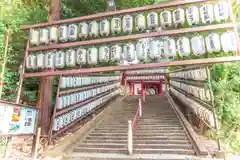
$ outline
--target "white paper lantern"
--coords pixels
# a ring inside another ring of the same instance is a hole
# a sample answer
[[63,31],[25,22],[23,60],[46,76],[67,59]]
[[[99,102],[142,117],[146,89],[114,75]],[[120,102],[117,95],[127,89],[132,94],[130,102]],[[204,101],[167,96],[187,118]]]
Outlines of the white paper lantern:
[[228,20],[229,16],[229,5],[226,1],[222,1],[217,3],[214,5],[214,10],[216,21],[219,22],[223,21]]
[[149,14],[148,12],[147,19],[148,28],[153,29],[155,29],[159,24],[158,18],[158,14],[155,12],[150,12]]
[[210,53],[215,52],[219,52],[221,50],[220,37],[219,35],[215,33],[212,33],[210,34],[205,38],[206,42],[207,51]]
[[57,51],[55,54],[55,67],[58,68],[63,68],[65,65],[65,53],[62,51]]
[[68,39],[68,29],[67,25],[61,25],[59,28],[59,40],[62,42],[66,42]]
[[111,30],[113,34],[119,34],[121,31],[121,19],[119,18],[114,17],[113,19],[112,17],[111,24]]
[[39,53],[38,55],[37,53],[37,68],[42,69],[44,68],[44,54],[43,53]]
[[106,19],[105,19],[101,21],[100,24],[100,35],[103,36],[108,36],[110,32],[110,25],[108,20]]
[[63,108],[63,98],[62,97],[58,97],[57,100],[57,104],[56,108],[59,110]]
[[86,49],[82,48],[78,48],[80,49],[77,49],[76,54],[76,62],[79,66],[80,65],[86,64],[87,60],[87,53]]
[[213,5],[211,4],[205,4],[207,5],[202,5],[204,6],[200,7],[200,16],[203,24],[211,24],[214,20]]
[[167,10],[165,10],[161,12],[160,15],[160,20],[162,27],[166,28],[171,26],[172,22],[171,12]]
[[57,42],[58,40],[58,28],[56,27],[50,27],[50,31],[49,40],[51,42]]
[[114,62],[117,61],[118,63],[121,59],[122,47],[116,44],[117,45],[112,46],[110,50],[110,60]]
[[53,131],[59,131],[60,129],[60,119],[59,118],[55,118],[53,124]]
[[74,41],[77,40],[78,34],[78,29],[76,24],[70,24],[68,27],[68,38],[70,41]]
[[161,58],[161,57],[163,53],[161,52],[162,50],[161,49],[163,46],[163,42],[158,40],[152,40],[150,43],[150,53],[149,51],[150,55],[149,53],[150,58],[154,59],[154,58],[158,59]]
[[39,45],[39,31],[37,30],[31,29],[30,32],[30,44],[33,45]]
[[110,50],[108,46],[101,46],[99,49],[99,61],[102,62],[108,62],[110,58]]
[[198,55],[202,55],[206,53],[205,43],[204,42],[204,38],[201,36],[195,36],[191,38],[191,43],[193,54]]
[[145,16],[142,14],[138,14],[135,19],[135,22],[136,30],[141,32],[142,31],[146,29],[146,23]]
[[186,15],[187,21],[190,26],[199,24],[200,19],[199,16],[199,10],[197,6],[192,6],[186,9]]
[[133,17],[130,15],[126,15],[124,16],[123,17],[123,21],[122,19],[123,27],[123,31],[124,33],[128,33],[128,34],[132,33],[133,27]]
[[94,65],[98,64],[98,49],[94,47],[93,48],[89,48],[87,51],[87,60],[88,64]]
[[62,77],[61,82],[60,88],[66,88],[67,87],[66,80],[67,80],[66,77]]
[[39,40],[40,44],[48,44],[49,40],[49,30],[44,28],[45,29],[40,29],[39,36]]
[[235,36],[234,32],[230,31],[228,31],[226,32],[221,35],[221,39],[222,47],[224,52],[236,52],[237,50],[237,43],[236,34]]
[[37,65],[37,57],[34,55],[28,55],[26,62],[26,68],[29,69],[36,69]]
[[167,58],[171,57],[175,57],[176,55],[176,45],[174,39],[170,38],[169,38],[165,40],[164,43],[164,56]]
[[76,59],[75,54],[76,56],[75,50],[71,49],[70,49],[66,51],[66,57],[65,55],[66,59],[66,66],[70,67],[74,67],[76,64]]
[[54,53],[50,52],[46,53],[44,56],[45,68],[52,69],[54,68]]
[[173,14],[173,22],[176,28],[177,27],[181,26],[182,27],[185,22],[185,14],[184,9],[180,8],[179,8],[175,10],[174,10],[172,14]]
[[135,60],[136,59],[135,54],[135,48],[134,44],[130,43],[126,44],[125,43],[123,50],[125,55],[125,59],[127,62],[131,62]]
[[142,39],[140,39],[137,44],[136,47],[137,58],[140,60],[145,61],[147,61],[148,55],[148,51],[149,47],[147,43],[146,44],[146,40]]
[[89,28],[89,35],[92,37],[97,37],[99,34],[99,27],[97,21],[92,21],[91,23],[90,21]]
[[180,56],[189,56],[191,52],[190,40],[189,39],[185,37],[182,37],[178,39],[177,42],[177,46],[178,52]]
[[89,34],[88,31],[88,24],[84,22],[83,22],[79,24],[79,37],[82,38],[87,38],[88,34]]

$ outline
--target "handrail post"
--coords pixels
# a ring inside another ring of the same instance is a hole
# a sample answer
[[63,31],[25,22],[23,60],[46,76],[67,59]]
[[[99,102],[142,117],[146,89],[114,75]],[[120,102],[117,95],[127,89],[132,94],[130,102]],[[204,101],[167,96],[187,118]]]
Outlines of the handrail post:
[[143,99],[139,98],[139,115],[141,118],[142,114],[142,100]]
[[132,137],[133,139],[132,126],[132,122],[130,119],[128,122],[128,149],[129,155],[132,155],[133,151],[133,142]]

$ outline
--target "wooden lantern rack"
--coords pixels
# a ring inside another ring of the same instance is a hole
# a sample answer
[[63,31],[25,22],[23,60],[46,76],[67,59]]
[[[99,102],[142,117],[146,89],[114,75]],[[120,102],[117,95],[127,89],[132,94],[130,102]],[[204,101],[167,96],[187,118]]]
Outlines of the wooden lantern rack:
[[[44,51],[82,46],[101,44],[108,43],[113,43],[123,41],[135,40],[143,38],[157,37],[162,36],[170,36],[188,33],[207,32],[219,29],[224,29],[233,30],[237,38],[237,55],[240,55],[240,45],[236,26],[231,4],[229,5],[230,13],[230,17],[228,23],[222,24],[215,24],[207,26],[203,26],[191,28],[186,28],[169,30],[161,31],[162,32],[142,33],[133,35],[121,36],[82,41],[70,42],[58,44],[49,44],[48,46],[44,46],[30,47],[29,39],[26,45],[25,60],[27,59],[29,52],[38,51]],[[94,74],[98,72],[111,71],[116,71],[135,70],[149,68],[157,68],[175,66],[202,65],[208,65],[212,64],[219,63],[231,62],[240,61],[240,56],[230,56],[232,57],[210,58],[198,59],[190,60],[172,61],[155,63],[145,64],[139,64],[124,66],[116,66],[93,68],[83,68],[67,70],[48,70],[40,72],[32,73],[25,73],[25,62],[24,60],[23,71],[20,78],[20,85],[19,89],[18,94],[21,94],[22,83],[24,78],[42,77],[49,76],[61,76],[87,74]],[[159,4],[151,5],[142,7],[134,8],[110,12],[106,12],[93,15],[84,16],[75,18],[53,21],[50,23],[42,23],[31,25],[21,26],[21,30],[27,30],[60,25],[65,24],[80,22],[84,21],[95,20],[121,15],[160,9],[164,8],[173,7],[198,3],[215,2],[212,0],[181,0]],[[73,89],[66,91],[60,91],[58,88],[57,97],[64,94],[68,94],[72,92],[81,91],[82,89],[87,90],[93,88],[97,86],[92,86],[90,87]],[[58,112],[55,111],[54,116],[62,114],[79,106],[84,104],[86,102],[82,102],[82,104],[73,105],[69,108]],[[73,122],[67,127],[61,130],[61,132],[53,135],[56,136],[60,133],[64,132],[68,128],[72,126],[78,122]],[[52,132],[50,135],[52,136]]]

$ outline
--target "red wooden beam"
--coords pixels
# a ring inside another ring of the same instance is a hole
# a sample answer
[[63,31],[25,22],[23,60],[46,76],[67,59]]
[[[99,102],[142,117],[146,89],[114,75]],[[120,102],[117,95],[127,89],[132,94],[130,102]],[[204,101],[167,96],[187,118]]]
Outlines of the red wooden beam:
[[56,25],[64,24],[69,23],[73,23],[77,22],[93,20],[100,19],[112,16],[128,14],[139,12],[144,12],[146,11],[159,9],[164,8],[177,6],[190,4],[197,3],[204,3],[210,0],[177,0],[179,1],[174,1],[160,4],[150,5],[145,6],[136,8],[132,8],[128,9],[115,11],[111,12],[107,12],[91,15],[83,16],[74,18],[55,21],[47,23],[41,23],[33,25],[26,25],[20,27],[22,28],[20,29],[25,30],[33,28],[38,28]]
[[81,69],[63,70],[51,71],[45,72],[27,73],[23,74],[24,78],[40,77],[45,76],[67,75],[78,74],[82,74],[98,72],[109,71],[110,71],[131,70],[149,68],[163,67],[178,66],[185,66],[194,64],[195,65],[203,65],[219,63],[230,62],[240,61],[240,56],[233,56],[229,57],[211,58],[200,59],[188,60],[178,61],[162,62],[158,63],[142,64],[131,65],[123,66],[117,66],[103,67],[97,68]]
[[186,33],[201,32],[214,30],[221,29],[232,29],[234,28],[233,24],[229,23],[225,24],[219,24],[215,25],[205,26],[190,28],[186,28],[173,30],[169,30],[158,32],[146,33],[138,34],[134,35],[122,36],[107,38],[97,39],[85,41],[81,41],[73,42],[58,44],[54,44],[47,46],[41,46],[29,48],[28,52],[29,51],[39,51],[56,49],[73,48],[71,47],[84,46],[93,45],[107,43],[112,43],[122,41],[128,41],[135,40],[143,38],[149,38],[153,37],[166,36],[177,35]]

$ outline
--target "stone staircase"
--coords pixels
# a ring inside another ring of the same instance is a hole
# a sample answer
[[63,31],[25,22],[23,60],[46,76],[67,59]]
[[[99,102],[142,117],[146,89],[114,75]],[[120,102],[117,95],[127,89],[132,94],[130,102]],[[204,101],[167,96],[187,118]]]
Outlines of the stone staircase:
[[[137,122],[136,133],[133,137],[133,154],[142,157],[149,157],[144,159],[155,159],[150,156],[157,156],[168,155],[173,159],[186,159],[185,156],[192,156],[196,154],[180,122],[171,107],[166,97],[164,96],[158,97],[160,96],[146,96],[146,103],[143,108],[142,115]],[[90,132],[84,140],[76,144],[73,150],[64,159],[83,159],[83,157],[87,158],[100,159],[108,157],[113,157],[117,158],[128,154],[127,149],[128,120],[133,120],[138,106],[138,97],[127,97],[123,101],[120,106],[116,106],[110,114],[105,116],[103,120],[98,124],[94,130]]]

